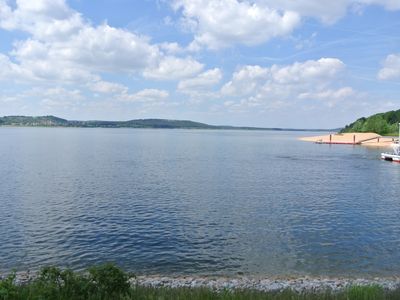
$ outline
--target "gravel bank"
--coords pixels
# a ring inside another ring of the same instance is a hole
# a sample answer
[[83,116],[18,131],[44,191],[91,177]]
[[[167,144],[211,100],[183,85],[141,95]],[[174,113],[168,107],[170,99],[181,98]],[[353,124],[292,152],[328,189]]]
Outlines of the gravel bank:
[[234,278],[208,277],[171,277],[149,276],[140,276],[130,281],[142,286],[155,287],[162,287],[175,288],[179,287],[196,288],[202,287],[217,290],[229,289],[233,290],[238,289],[249,289],[261,291],[281,291],[286,289],[290,289],[297,292],[318,291],[327,291],[325,290],[339,291],[351,286],[358,285],[356,286],[378,285],[387,290],[392,290],[400,288],[400,278],[395,277],[391,278],[359,279],[352,279],[312,278],[307,277],[292,279],[277,279],[241,277]]
[[[131,284],[137,284],[141,286],[152,287],[181,288],[179,287],[194,288],[208,288],[214,290],[222,290],[226,289],[233,290],[243,290],[248,289],[262,291],[281,291],[286,289],[290,289],[297,292],[322,292],[328,290],[335,291],[340,291],[351,286],[358,286],[377,285],[388,290],[394,290],[400,288],[400,277],[364,279],[336,278],[320,278],[312,277],[290,278],[285,279],[277,278],[255,278],[243,276],[233,278],[223,277],[198,277],[194,276],[180,277],[152,276],[139,276],[130,279]],[[16,275],[16,284],[22,284],[27,283],[36,277],[36,272],[18,272]],[[7,275],[0,275],[0,279],[5,278]]]

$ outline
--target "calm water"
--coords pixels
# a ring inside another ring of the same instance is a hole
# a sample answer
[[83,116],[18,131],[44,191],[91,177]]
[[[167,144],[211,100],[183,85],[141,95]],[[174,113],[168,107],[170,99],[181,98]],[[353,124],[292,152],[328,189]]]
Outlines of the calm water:
[[24,270],[50,264],[78,269],[95,263],[113,261],[132,271],[148,274],[212,274],[233,275],[239,272],[252,275],[320,275],[367,276],[400,274],[400,165],[378,160],[380,150],[360,147],[319,145],[297,141],[297,137],[306,133],[226,131],[107,129],[0,128],[0,270]]

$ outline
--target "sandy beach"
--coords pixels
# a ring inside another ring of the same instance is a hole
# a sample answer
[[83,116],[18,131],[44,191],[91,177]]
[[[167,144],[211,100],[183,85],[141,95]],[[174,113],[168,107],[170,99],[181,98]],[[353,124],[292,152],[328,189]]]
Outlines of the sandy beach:
[[370,132],[368,133],[344,133],[342,134],[338,133],[334,133],[326,135],[317,136],[301,137],[300,140],[304,141],[317,143],[324,144],[336,144],[359,145],[371,147],[377,147],[390,148],[395,139],[391,137],[382,137],[381,135],[374,133]]

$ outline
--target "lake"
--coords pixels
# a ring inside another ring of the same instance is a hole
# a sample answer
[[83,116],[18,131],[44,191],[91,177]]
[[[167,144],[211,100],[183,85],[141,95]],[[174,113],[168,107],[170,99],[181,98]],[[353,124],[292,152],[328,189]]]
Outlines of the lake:
[[0,128],[0,271],[37,269],[45,265],[67,266],[77,270],[96,263],[115,262],[125,269],[139,274],[196,275],[234,275],[239,274],[267,276],[305,275],[316,276],[379,276],[400,275],[400,165],[379,160],[381,150],[349,145],[321,145],[298,141],[297,137],[319,133],[262,131],[44,128]]

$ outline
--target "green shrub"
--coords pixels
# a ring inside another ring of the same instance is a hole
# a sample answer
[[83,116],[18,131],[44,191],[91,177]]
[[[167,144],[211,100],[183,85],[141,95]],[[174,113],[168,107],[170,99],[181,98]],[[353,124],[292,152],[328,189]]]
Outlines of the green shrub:
[[89,279],[92,284],[93,282],[93,287],[96,294],[101,296],[101,298],[108,299],[116,298],[118,295],[127,296],[130,290],[129,278],[128,274],[124,273],[121,269],[112,264],[104,264],[106,265],[97,266],[89,268]]
[[0,281],[0,299],[4,299],[6,300],[11,299],[15,299],[17,296],[18,292],[18,288],[15,284],[15,277],[16,277],[15,273],[12,273],[12,274],[8,276],[4,279]]

